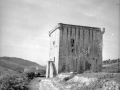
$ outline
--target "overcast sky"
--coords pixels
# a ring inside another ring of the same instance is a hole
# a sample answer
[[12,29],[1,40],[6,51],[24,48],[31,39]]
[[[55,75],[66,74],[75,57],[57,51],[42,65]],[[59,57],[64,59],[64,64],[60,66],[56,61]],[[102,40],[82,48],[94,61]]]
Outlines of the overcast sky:
[[120,43],[119,36],[120,35],[119,30],[119,4],[118,6],[119,0],[0,0],[0,56],[6,56],[17,57],[25,59],[36,62],[42,65],[46,64],[47,60],[49,60],[49,39],[48,32],[52,29],[58,24],[56,23],[62,23],[78,25],[90,26],[103,28],[104,27],[106,31],[105,31],[103,39],[104,39],[103,44],[104,42],[103,49],[103,60],[110,59],[114,59],[119,58],[119,50],[120,52],[119,43]]

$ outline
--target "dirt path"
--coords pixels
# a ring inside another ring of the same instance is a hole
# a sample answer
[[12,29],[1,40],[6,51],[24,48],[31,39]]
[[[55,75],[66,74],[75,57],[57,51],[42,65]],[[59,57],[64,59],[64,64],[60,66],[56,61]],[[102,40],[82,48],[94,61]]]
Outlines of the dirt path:
[[40,90],[58,90],[58,88],[54,87],[54,86],[51,81],[50,79],[45,79],[41,81],[40,86]]
[[42,81],[40,80],[45,78],[36,78],[35,79],[31,81],[29,86],[30,90],[41,90],[39,89],[40,87],[39,83]]
[[37,78],[33,80],[32,80],[29,86],[30,90],[59,90],[52,85],[54,84],[52,84],[50,79],[42,78]]

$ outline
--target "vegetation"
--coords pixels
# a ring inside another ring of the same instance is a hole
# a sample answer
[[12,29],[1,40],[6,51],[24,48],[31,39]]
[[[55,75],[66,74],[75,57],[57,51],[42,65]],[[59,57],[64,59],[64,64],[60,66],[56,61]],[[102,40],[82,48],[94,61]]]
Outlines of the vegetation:
[[0,90],[29,90],[29,84],[31,81],[32,80],[38,77],[45,76],[45,72],[46,74],[45,70],[47,70],[44,68],[47,68],[36,63],[26,60],[18,58],[12,57],[0,57]]
[[120,62],[120,61],[119,57],[118,59],[110,60],[110,59],[103,61],[103,65],[109,64],[116,63]]
[[4,76],[0,81],[0,90],[29,90],[28,86],[27,88],[29,81],[30,81],[28,77],[27,78],[25,74],[17,74],[15,75],[11,75],[13,76],[8,75]]
[[10,69],[19,73],[20,72],[24,72],[24,69],[30,67],[37,67],[39,69],[45,69],[45,67],[38,64],[37,63],[26,60],[20,58],[10,57],[0,57],[0,66],[6,68],[6,69]]
[[21,74],[10,75],[6,75],[0,79],[0,90],[29,90],[29,84],[31,81],[32,80],[37,77],[40,77],[43,73],[38,72],[40,73],[38,73],[30,71],[30,72],[21,73]]

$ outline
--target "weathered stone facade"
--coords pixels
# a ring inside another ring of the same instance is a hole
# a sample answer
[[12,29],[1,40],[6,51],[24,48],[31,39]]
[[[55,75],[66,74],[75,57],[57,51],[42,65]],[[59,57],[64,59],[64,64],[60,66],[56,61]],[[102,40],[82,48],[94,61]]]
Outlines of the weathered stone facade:
[[53,61],[54,61],[57,72],[57,73],[66,72],[73,72],[82,73],[82,72],[90,70],[94,72],[101,71],[102,67],[102,52],[103,38],[103,34],[105,31],[104,27],[102,32],[101,29],[102,28],[94,27],[83,26],[75,25],[65,24],[59,23],[54,29],[49,32],[50,40],[50,60]]

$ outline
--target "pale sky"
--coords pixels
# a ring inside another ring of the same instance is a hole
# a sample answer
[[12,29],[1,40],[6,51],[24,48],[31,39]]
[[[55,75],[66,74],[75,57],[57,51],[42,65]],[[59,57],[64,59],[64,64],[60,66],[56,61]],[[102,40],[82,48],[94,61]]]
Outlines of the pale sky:
[[0,56],[5,56],[16,57],[25,59],[36,62],[42,65],[46,65],[48,60],[49,60],[49,45],[50,39],[47,33],[57,25],[57,23],[64,23],[69,24],[80,25],[104,28],[106,30],[103,37],[104,41],[103,42],[103,60],[110,59],[115,59],[120,57],[119,53],[120,49],[119,47],[120,42],[119,35],[120,35],[119,30],[119,4],[119,0],[0,0]]

